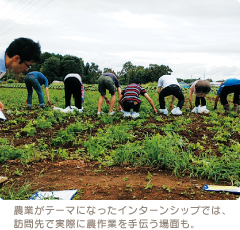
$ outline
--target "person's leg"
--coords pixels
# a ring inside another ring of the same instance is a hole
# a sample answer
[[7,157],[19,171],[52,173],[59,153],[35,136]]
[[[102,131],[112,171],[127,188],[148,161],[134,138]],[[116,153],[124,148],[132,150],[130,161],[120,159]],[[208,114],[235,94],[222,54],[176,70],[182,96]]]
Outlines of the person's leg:
[[83,108],[82,107],[82,98],[81,87],[81,83],[78,79],[74,77],[73,82],[74,83],[73,86],[73,94],[75,102],[75,106],[79,109]]
[[195,103],[195,107],[198,107],[200,104],[200,97],[197,97],[196,95]]
[[235,87],[234,85],[234,97],[233,101],[234,105],[234,109],[233,107],[234,112],[238,112],[239,97],[240,93],[240,85],[236,85]]
[[29,75],[27,75],[25,79],[25,82],[28,93],[27,99],[27,103],[28,107],[32,107],[32,96],[33,92],[32,88],[31,79]]
[[116,93],[115,93],[111,96],[110,105],[109,113],[111,113],[113,110],[114,105],[116,101]]
[[206,101],[205,97],[200,97],[201,105],[202,106],[206,106]]
[[139,103],[136,104],[136,102],[133,107],[133,111],[137,113],[138,113],[140,108],[141,102]]
[[104,96],[101,95],[99,98],[98,105],[98,113],[102,112],[101,111],[102,105],[104,101]]
[[233,87],[234,93],[233,103],[236,104],[240,103],[239,102],[240,89],[240,85],[237,85]]
[[124,101],[123,104],[123,108],[125,112],[131,112],[129,111],[133,108],[132,107],[131,105],[134,103],[129,103],[128,101]]
[[171,87],[167,87],[165,88],[160,91],[159,98],[160,109],[159,111],[165,115],[168,115],[168,110],[165,106],[165,97],[171,95]]
[[228,112],[230,108],[229,104],[227,100],[228,93],[229,94],[233,92],[233,87],[231,86],[227,86],[223,87],[223,88],[220,95],[220,99],[221,103],[224,107],[225,111]]
[[169,87],[165,88],[160,91],[159,98],[160,109],[165,109],[165,97],[168,96],[168,92],[167,88]]
[[178,86],[174,87],[172,87],[172,95],[176,97],[178,100],[177,108],[178,106],[180,110],[181,110],[184,104],[184,96],[180,87]]
[[110,77],[107,77],[104,82],[105,84],[106,89],[108,89],[110,94],[112,95],[111,98],[110,102],[110,106],[109,113],[112,113],[113,112],[113,108],[116,101],[116,87],[113,81]]
[[139,111],[140,107],[140,103],[134,103],[133,106],[133,110],[132,115],[131,113],[132,118],[136,118],[140,116]]
[[37,92],[40,106],[44,106],[44,97],[43,92],[41,86],[39,82],[36,78],[35,75],[31,80],[32,86],[35,90]]
[[125,101],[122,103],[124,111],[123,112],[123,116],[126,117],[131,117],[131,115],[130,111],[133,107],[134,104],[133,103],[128,101]]
[[100,92],[101,96],[99,97],[98,106],[98,111],[99,115],[101,113],[101,109],[104,101],[104,97],[106,94],[106,88],[104,84],[104,82],[105,76],[100,76],[98,80],[98,91]]
[[65,98],[65,108],[71,105],[71,100],[72,90],[72,86],[71,88],[72,82],[70,77],[68,78],[64,81]]

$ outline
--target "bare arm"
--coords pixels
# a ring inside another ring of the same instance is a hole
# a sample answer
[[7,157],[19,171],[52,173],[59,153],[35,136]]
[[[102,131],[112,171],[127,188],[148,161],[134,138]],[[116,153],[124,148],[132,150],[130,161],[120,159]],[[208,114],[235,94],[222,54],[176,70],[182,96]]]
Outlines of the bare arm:
[[148,100],[152,107],[154,112],[157,113],[157,110],[154,104],[154,103],[150,97],[146,92],[144,95],[147,100]]
[[0,102],[0,111],[3,111],[4,110],[4,106],[2,102]]
[[192,110],[193,107],[193,103],[192,105],[193,100],[192,99],[193,90],[194,89],[190,88],[189,93],[189,99],[190,107]]
[[157,91],[158,93],[159,95],[161,91],[161,87],[158,87]]
[[49,88],[48,87],[45,88],[46,90],[47,102],[50,106],[51,104],[51,103],[49,99]]
[[120,112],[122,109],[120,101],[122,98],[121,89],[119,86],[117,89],[118,93],[119,103],[119,107],[118,108]]

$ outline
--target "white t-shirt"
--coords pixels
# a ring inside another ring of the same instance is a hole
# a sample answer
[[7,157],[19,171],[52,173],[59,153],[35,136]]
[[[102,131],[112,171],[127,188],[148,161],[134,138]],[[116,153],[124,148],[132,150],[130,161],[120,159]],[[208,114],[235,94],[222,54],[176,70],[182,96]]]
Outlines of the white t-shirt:
[[67,78],[71,77],[74,77],[78,79],[81,83],[82,85],[82,79],[80,75],[75,73],[71,73],[65,76],[67,77],[64,78],[64,82]]
[[158,81],[158,87],[166,88],[168,86],[174,84],[180,86],[177,80],[177,78],[172,75],[164,75],[160,77]]

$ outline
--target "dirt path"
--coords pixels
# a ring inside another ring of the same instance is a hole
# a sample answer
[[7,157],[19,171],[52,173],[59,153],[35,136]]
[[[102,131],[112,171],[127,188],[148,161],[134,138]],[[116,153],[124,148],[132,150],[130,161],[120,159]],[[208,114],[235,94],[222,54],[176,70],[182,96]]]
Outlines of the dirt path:
[[[7,171],[5,166],[0,167],[0,175],[5,176],[12,179],[5,182],[5,186],[9,186],[16,181],[19,187],[28,181],[31,185],[31,191],[34,192],[37,190],[42,191],[65,190],[77,189],[79,190],[74,199],[89,200],[177,200],[233,200],[238,198],[237,195],[225,193],[205,192],[202,189],[205,184],[214,184],[214,182],[195,178],[190,178],[186,175],[181,178],[175,177],[172,172],[153,168],[142,167],[138,168],[134,168],[127,165],[123,167],[102,167],[96,162],[92,162],[88,163],[83,161],[75,160],[57,161],[59,162],[46,161],[37,163],[33,163],[27,166],[22,165],[20,161],[8,161],[8,166]],[[219,185],[229,185],[222,182],[219,182]],[[16,169],[23,175],[17,175]]]

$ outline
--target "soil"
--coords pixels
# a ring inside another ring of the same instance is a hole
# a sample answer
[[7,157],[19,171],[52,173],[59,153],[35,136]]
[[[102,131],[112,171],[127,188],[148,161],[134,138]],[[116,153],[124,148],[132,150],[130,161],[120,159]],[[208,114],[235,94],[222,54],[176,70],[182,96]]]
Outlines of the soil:
[[[24,165],[18,160],[9,160],[3,164],[0,164],[0,175],[8,177],[9,180],[0,185],[0,187],[11,186],[14,182],[20,187],[27,182],[31,184],[31,192],[42,191],[64,190],[79,189],[74,199],[91,200],[184,200],[234,200],[238,199],[239,195],[226,193],[214,192],[208,192],[201,190],[205,184],[216,184],[215,182],[206,179],[192,178],[186,173],[180,177],[176,177],[170,170],[148,167],[133,167],[129,165],[109,167],[104,167],[95,161],[85,160],[70,160],[46,159],[39,162],[31,163]],[[54,132],[76,121],[71,118],[61,125],[55,124],[49,129],[42,130],[38,129],[34,137],[28,137],[21,129],[26,125],[23,123],[9,125],[1,124],[0,138],[7,138],[15,147],[30,143],[34,143],[40,147],[39,139],[44,139],[46,145],[51,145],[51,138]],[[193,143],[197,143],[198,140],[202,140],[204,136],[208,137],[205,144],[206,146],[210,145],[214,153],[221,156],[216,147],[216,142],[212,140],[214,133],[209,128],[212,124],[204,124],[204,118],[196,114],[191,114],[192,123],[190,123],[187,130],[180,130],[178,133],[184,138],[186,138]],[[150,117],[140,130],[133,128],[133,132],[138,132],[138,140],[143,140],[145,136],[160,133],[162,136],[165,132],[161,130],[162,123]],[[55,148],[63,147],[69,151],[74,152],[78,147],[69,143],[62,146],[60,145]],[[104,128],[105,124],[98,120],[100,124],[91,130],[93,137],[99,128]],[[82,140],[88,140],[90,130],[87,130],[82,133]],[[170,116],[165,120],[164,124],[176,122],[174,116]],[[240,135],[236,134],[230,138],[240,142]],[[218,185],[232,185],[228,182],[222,181],[218,181]],[[21,133],[21,138],[14,138],[17,130]],[[144,127],[148,124],[155,124],[157,128]],[[19,118],[18,116],[14,117],[7,116],[7,118],[13,120]],[[36,118],[38,114],[33,114],[32,117],[28,116],[28,119]],[[93,116],[91,122],[95,122],[98,118]],[[231,141],[227,140],[223,143],[226,145]],[[200,154],[197,150],[194,154]],[[116,123],[120,121],[113,121]]]
[[[202,191],[204,184],[215,184],[214,181],[204,180],[196,178],[191,178],[187,175],[181,177],[175,177],[170,171],[160,170],[156,168],[140,167],[135,168],[128,165],[121,167],[100,167],[99,162],[87,162],[80,160],[74,160],[56,161],[46,160],[42,162],[32,163],[29,165],[23,165],[17,160],[11,160],[6,163],[9,166],[7,171],[12,173],[11,180],[17,182],[17,186],[21,186],[28,181],[31,185],[32,194],[37,191],[48,191],[67,190],[78,189],[78,192],[73,199],[82,200],[234,200],[238,199],[238,195],[226,193]],[[4,167],[0,167],[0,175],[6,175]],[[20,172],[25,172],[20,176],[15,174],[16,169]],[[219,182],[218,185],[230,185],[223,182]],[[12,182],[8,181],[3,184],[6,186]]]

